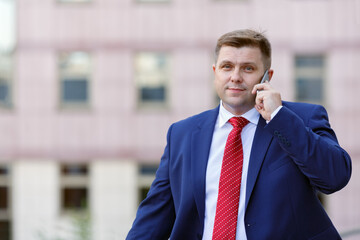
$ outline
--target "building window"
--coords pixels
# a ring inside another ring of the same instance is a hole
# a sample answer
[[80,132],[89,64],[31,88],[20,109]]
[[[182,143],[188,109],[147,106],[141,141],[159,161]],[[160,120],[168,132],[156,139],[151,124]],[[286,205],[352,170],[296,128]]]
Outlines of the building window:
[[138,93],[138,103],[139,107],[145,107],[150,105],[151,107],[158,106],[162,107],[166,106],[168,98],[168,85],[170,78],[170,57],[167,53],[153,52],[140,52],[135,55],[135,79]]
[[309,102],[322,104],[324,101],[324,85],[325,65],[323,56],[297,56],[295,60],[296,70],[295,69],[296,83],[296,100],[302,102]]
[[12,107],[11,106],[12,100],[12,89],[11,85],[13,77],[13,59],[12,55],[8,54],[1,54],[0,52],[0,106],[6,108]]
[[13,63],[13,54],[15,50],[16,40],[16,21],[15,23],[16,15],[16,1],[13,0],[9,1],[5,1],[1,0],[0,3],[0,53],[0,108],[8,108],[12,106],[12,93],[13,71],[14,66]]
[[152,183],[154,181],[157,169],[158,169],[158,165],[154,165],[147,164],[143,165],[140,165],[139,168],[139,173],[138,192],[138,203],[139,203],[145,199]]
[[0,210],[5,209],[9,208],[8,207],[8,187],[6,186],[1,186],[0,184]]
[[8,167],[4,165],[0,165],[0,239],[3,240],[10,240],[11,238],[11,219],[10,208],[11,210],[10,201],[10,174],[9,169]]
[[80,108],[89,107],[89,100],[91,68],[91,58],[89,53],[85,52],[73,52],[69,53],[61,53],[59,59],[60,88],[60,95],[61,107],[66,108]]
[[89,199],[89,189],[88,185],[89,181],[89,177],[88,166],[84,164],[66,164],[61,166],[61,208],[64,212],[71,211],[80,211],[88,209]]

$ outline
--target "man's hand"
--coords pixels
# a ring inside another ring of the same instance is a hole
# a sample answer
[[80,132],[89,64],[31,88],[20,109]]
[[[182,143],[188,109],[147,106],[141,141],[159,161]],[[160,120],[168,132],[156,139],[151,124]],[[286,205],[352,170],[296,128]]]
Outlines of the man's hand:
[[266,82],[264,83],[255,85],[252,91],[252,94],[257,94],[255,101],[255,107],[265,120],[270,121],[271,119],[271,115],[278,107],[282,105],[281,97],[280,93],[273,88],[269,83],[270,82]]

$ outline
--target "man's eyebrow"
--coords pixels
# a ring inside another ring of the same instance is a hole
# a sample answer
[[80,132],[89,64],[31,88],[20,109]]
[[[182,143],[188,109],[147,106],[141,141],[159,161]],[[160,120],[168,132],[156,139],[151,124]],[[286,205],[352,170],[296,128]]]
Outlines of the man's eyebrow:
[[[250,61],[248,62],[241,62],[240,64],[241,66],[246,65],[250,65],[255,66],[257,65],[256,62]],[[231,63],[229,64],[235,64],[230,60],[223,60],[219,62],[219,65],[227,64]]]
[[240,64],[243,65],[255,65],[256,67],[256,63],[254,62],[244,62]]
[[228,64],[230,63],[233,64],[233,62],[229,60],[223,60],[219,62],[219,65]]

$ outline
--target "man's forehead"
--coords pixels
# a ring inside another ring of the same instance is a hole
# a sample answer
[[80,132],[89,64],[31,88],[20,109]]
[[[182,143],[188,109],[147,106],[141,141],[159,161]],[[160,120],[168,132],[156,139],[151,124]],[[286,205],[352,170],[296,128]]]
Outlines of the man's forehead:
[[219,55],[227,54],[232,53],[245,53],[258,55],[262,55],[261,52],[260,48],[256,47],[248,46],[238,47],[228,46],[224,46],[220,48]]
[[241,60],[241,62],[253,63],[257,63],[262,60],[262,55],[260,49],[255,47],[243,47],[237,48],[235,47],[225,46],[220,49],[220,50],[218,58],[218,62],[222,62],[226,61],[230,62],[237,61]]

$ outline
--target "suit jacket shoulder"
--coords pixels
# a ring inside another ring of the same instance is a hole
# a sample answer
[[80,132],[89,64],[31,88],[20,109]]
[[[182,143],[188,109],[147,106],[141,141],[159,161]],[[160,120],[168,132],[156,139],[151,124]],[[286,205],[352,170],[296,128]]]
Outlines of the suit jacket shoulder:
[[195,127],[202,124],[207,121],[214,118],[215,117],[217,117],[219,109],[219,106],[215,108],[210,110],[205,111],[200,113],[181,120],[174,123],[171,125],[181,128],[190,128]]

